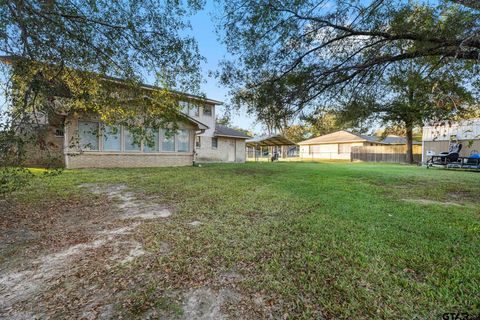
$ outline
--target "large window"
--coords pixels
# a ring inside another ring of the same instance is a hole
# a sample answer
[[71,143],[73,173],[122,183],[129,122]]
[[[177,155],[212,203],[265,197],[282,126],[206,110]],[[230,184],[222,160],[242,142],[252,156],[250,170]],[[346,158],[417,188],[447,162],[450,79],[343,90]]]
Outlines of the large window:
[[205,105],[203,108],[203,115],[206,116],[212,116],[212,107],[208,105]]
[[79,121],[78,125],[79,145],[82,150],[99,150],[99,122]]
[[159,148],[159,137],[158,130],[149,129],[147,133],[147,137],[144,140],[144,152],[158,152]]
[[178,146],[177,152],[188,152],[189,150],[189,130],[184,129],[180,129],[177,134]]
[[171,152],[175,151],[175,138],[174,133],[166,129],[161,129],[161,151]]
[[133,133],[128,130],[129,129],[124,128],[124,150],[127,151],[141,151],[141,144],[138,137],[135,137]]
[[104,126],[103,135],[103,150],[106,151],[120,151],[121,149],[121,131],[120,127],[108,126]]
[[[79,146],[81,150],[88,151],[123,152],[139,152],[143,153],[166,152],[191,152],[190,139],[191,130],[187,129],[180,129],[175,132],[168,129],[148,129],[145,137],[141,138],[140,134],[135,134],[125,127],[104,125],[98,122],[88,121],[79,121],[78,126]],[[201,141],[198,136],[195,144],[199,149]]]

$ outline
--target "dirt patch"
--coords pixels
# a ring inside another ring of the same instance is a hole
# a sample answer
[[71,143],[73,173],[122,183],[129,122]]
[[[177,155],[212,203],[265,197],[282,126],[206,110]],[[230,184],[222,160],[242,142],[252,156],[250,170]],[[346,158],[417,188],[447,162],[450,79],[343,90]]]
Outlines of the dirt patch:
[[222,289],[218,291],[215,291],[209,288],[200,288],[189,291],[186,295],[183,306],[183,319],[213,320],[216,319],[226,319],[226,317],[222,311],[222,307],[226,304],[241,300],[240,299],[240,295],[237,293],[229,289]]
[[455,202],[446,202],[438,201],[427,199],[401,199],[406,202],[419,204],[426,205],[436,205],[451,206],[455,206],[460,207],[463,205]]
[[[94,184],[82,185],[97,194],[106,195],[107,201],[90,200],[94,204],[89,207],[88,202],[75,201],[58,206],[58,211],[52,210],[56,205],[42,205],[32,210],[32,207],[10,207],[8,213],[0,210],[1,217],[9,217],[0,223],[2,231],[1,239],[8,240],[0,248],[2,252],[14,246],[24,245],[21,250],[26,252],[24,256],[19,256],[18,251],[11,254],[20,262],[16,264],[0,263],[0,317],[18,319],[57,316],[62,312],[72,318],[108,318],[114,307],[105,300],[115,292],[107,292],[105,288],[89,289],[88,284],[117,265],[124,265],[147,253],[139,241],[132,239],[135,230],[148,220],[152,219],[167,218],[172,212],[164,205],[156,203],[151,199],[143,199],[135,193],[128,192],[125,185],[115,185],[103,186]],[[50,246],[39,246],[40,241],[50,242]],[[32,252],[38,257],[32,259]],[[33,249],[42,247],[40,251]],[[95,298],[99,293],[102,297]]]
[[460,203],[465,202],[469,202],[477,204],[480,203],[480,197],[479,192],[480,191],[477,190],[473,191],[460,191],[448,192],[447,197],[455,202]]
[[111,185],[103,186],[96,184],[83,184],[80,186],[86,188],[93,193],[106,195],[110,200],[114,200],[120,210],[120,219],[130,219],[134,218],[141,219],[149,219],[166,218],[170,216],[171,212],[165,205],[153,202],[149,199],[141,198],[134,193],[126,191],[127,186],[123,185]]
[[203,224],[201,223],[203,222],[197,221],[193,221],[187,224],[192,227],[197,227]]

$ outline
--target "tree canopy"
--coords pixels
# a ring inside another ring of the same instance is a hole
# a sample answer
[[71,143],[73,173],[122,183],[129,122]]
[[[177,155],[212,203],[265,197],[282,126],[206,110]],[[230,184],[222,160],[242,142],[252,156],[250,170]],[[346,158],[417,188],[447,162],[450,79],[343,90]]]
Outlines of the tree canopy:
[[[35,126],[36,115],[57,112],[67,114],[79,111],[97,113],[106,123],[116,123],[143,128],[163,126],[168,122],[176,123],[179,115],[178,101],[182,96],[177,90],[198,94],[201,76],[199,66],[202,60],[195,39],[186,32],[190,27],[188,17],[203,6],[203,0],[173,1],[145,0],[124,0],[120,1],[98,0],[83,1],[75,0],[36,1],[28,0],[0,1],[0,51],[2,72],[6,79],[2,94],[6,97],[8,108],[0,114],[0,147],[2,151],[0,163],[7,166],[21,166],[21,146],[33,138],[26,126]],[[145,90],[141,83],[148,80],[163,89]],[[138,134],[146,134],[147,130],[139,130]]]
[[[224,14],[218,21],[220,27],[227,31],[219,33],[233,58],[225,61],[219,75],[222,82],[231,88],[237,107],[246,101],[244,97],[264,97],[265,88],[272,88],[288,81],[288,90],[280,90],[275,99],[282,110],[291,113],[314,112],[316,106],[328,104],[335,106],[344,105],[359,93],[375,89],[378,81],[396,65],[409,61],[422,59],[433,65],[437,64],[463,68],[472,72],[471,85],[478,79],[480,52],[480,14],[477,1],[463,1],[445,0],[436,2],[379,0],[361,1],[357,0],[315,1],[306,0],[286,1],[261,0],[257,1],[222,1]],[[262,103],[257,103],[258,114],[264,109]]]

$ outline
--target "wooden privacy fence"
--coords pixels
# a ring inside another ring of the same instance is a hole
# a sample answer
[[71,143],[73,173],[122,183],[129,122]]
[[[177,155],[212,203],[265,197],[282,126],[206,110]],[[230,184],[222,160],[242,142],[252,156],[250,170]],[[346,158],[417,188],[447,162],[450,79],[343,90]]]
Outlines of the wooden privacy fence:
[[[352,147],[351,152],[351,161],[379,162],[406,163],[406,145],[385,145],[381,146],[364,146]],[[419,145],[413,145],[413,154],[414,162],[421,162],[422,152],[422,147]]]

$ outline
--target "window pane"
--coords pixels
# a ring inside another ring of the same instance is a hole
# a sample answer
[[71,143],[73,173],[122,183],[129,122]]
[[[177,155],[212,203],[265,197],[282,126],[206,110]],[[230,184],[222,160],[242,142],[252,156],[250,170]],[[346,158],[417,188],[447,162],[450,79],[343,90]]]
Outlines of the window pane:
[[144,152],[158,152],[158,145],[159,137],[158,130],[151,129],[149,130],[148,130],[146,139],[144,141]]
[[119,127],[110,126],[106,126],[104,127],[103,138],[103,150],[106,151],[120,151],[121,149],[120,141],[121,131]]
[[183,114],[188,114],[189,110],[189,106],[188,102],[182,101],[179,102],[181,112],[185,113]]
[[99,150],[98,137],[98,129],[99,127],[97,122],[79,121],[78,124],[78,128],[79,140],[80,148],[84,150]]
[[125,151],[139,151],[141,150],[140,141],[138,141],[138,136],[136,140],[134,136],[130,131],[127,130],[129,129],[124,128],[124,147]]
[[203,109],[203,114],[206,116],[211,116],[212,114],[212,107],[210,106],[204,106]]
[[164,151],[175,151],[175,138],[173,134],[171,134],[171,132],[165,129],[161,129],[161,138],[162,136],[161,143],[161,150]]
[[179,130],[178,131],[177,137],[178,141],[178,152],[188,152],[189,150],[189,130],[183,129]]
[[199,106],[197,105],[191,104],[190,107],[190,115],[193,116],[199,116]]
[[212,138],[212,148],[217,148],[218,146],[218,139],[216,138]]
[[201,138],[202,137],[198,136],[196,138],[196,148],[200,148],[201,146]]

